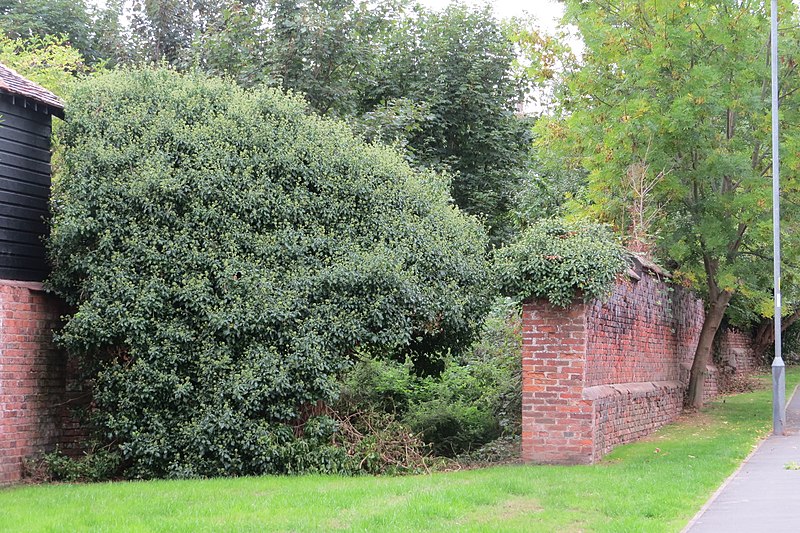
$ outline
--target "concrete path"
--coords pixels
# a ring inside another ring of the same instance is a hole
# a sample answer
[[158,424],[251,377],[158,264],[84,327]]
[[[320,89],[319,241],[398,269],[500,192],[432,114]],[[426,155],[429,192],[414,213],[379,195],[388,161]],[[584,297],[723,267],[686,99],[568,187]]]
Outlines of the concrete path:
[[787,436],[769,436],[711,499],[683,531],[688,533],[791,532],[800,532],[800,393],[795,393],[787,407]]

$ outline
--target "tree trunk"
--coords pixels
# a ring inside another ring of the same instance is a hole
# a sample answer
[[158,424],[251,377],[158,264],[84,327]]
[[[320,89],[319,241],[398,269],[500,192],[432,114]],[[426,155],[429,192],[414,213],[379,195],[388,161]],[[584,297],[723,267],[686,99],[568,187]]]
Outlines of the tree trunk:
[[687,404],[692,407],[699,408],[703,405],[704,381],[706,369],[712,360],[712,351],[714,339],[722,321],[728,304],[734,293],[723,289],[712,302],[706,314],[692,365],[688,390]]
[[[774,329],[774,323],[773,319],[768,319],[764,318],[761,322],[758,327],[754,336],[753,348],[756,355],[759,359],[764,360],[767,349],[773,345],[775,340]],[[784,332],[793,324],[800,319],[800,310],[796,310],[790,315],[782,318],[781,327],[781,331]]]

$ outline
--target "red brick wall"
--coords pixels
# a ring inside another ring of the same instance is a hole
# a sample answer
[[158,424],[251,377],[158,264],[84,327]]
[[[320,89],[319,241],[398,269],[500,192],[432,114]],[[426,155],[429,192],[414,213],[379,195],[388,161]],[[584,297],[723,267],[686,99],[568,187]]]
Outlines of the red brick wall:
[[738,372],[748,372],[754,370],[759,366],[759,362],[756,358],[753,348],[751,335],[735,329],[727,329],[720,339],[717,356],[723,367],[728,367]]
[[523,404],[522,421],[523,459],[529,462],[552,463],[589,463],[592,457],[592,403],[582,399],[584,384],[586,339],[586,305],[579,303],[568,309],[555,308],[543,302],[525,302],[523,306]]
[[[589,463],[597,460],[617,445],[635,440],[674,420],[681,412],[691,363],[703,323],[703,303],[690,292],[664,282],[656,275],[640,270],[638,279],[620,279],[607,301],[577,302],[568,309],[554,308],[544,301],[526,301],[523,310],[523,459],[530,462],[555,463]],[[724,336],[721,344],[741,369],[749,370],[753,364],[747,336],[735,331]],[[721,372],[709,366],[704,397],[707,401],[717,394]]]
[[22,477],[24,460],[59,446],[63,448],[75,447],[85,436],[85,432],[74,417],[71,406],[85,401],[85,397],[68,370],[65,356],[54,347],[52,341],[53,328],[58,325],[62,307],[58,300],[42,291],[41,284],[0,280],[0,485],[17,481]]
[[690,365],[703,323],[703,303],[688,291],[663,283],[653,276],[645,274],[638,280],[623,280],[618,283],[612,295],[605,302],[595,301],[589,306],[587,320],[589,325],[586,386],[620,383],[681,380],[681,363]]
[[598,460],[619,444],[633,441],[647,435],[662,426],[675,420],[682,410],[685,388],[679,381],[665,381],[593,387],[585,391],[585,397],[597,396],[594,402],[594,433],[593,462]]

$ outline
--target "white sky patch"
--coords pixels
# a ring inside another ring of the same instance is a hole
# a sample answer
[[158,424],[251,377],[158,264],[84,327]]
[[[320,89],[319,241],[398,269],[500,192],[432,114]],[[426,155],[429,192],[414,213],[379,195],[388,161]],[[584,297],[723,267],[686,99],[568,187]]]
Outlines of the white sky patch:
[[[463,3],[472,6],[491,5],[497,18],[507,18],[529,14],[534,15],[543,27],[550,31],[554,30],[563,13],[563,5],[556,0],[467,0]],[[437,10],[445,7],[450,4],[452,0],[419,0],[422,5]],[[107,0],[88,0],[88,4],[104,8]]]
[[[499,18],[508,18],[516,16],[532,15],[536,18],[543,28],[551,32],[555,29],[563,14],[564,6],[556,0],[496,0],[492,1],[478,0],[463,0],[465,4],[471,6],[482,6],[488,4],[492,6],[495,15]],[[437,10],[441,9],[452,3],[451,0],[419,0],[422,5]]]

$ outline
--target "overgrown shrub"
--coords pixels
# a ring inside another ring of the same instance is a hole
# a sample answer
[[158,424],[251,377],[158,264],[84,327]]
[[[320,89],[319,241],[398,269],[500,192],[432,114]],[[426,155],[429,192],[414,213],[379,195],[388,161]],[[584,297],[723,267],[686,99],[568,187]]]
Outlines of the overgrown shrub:
[[418,402],[425,393],[423,383],[432,379],[432,377],[422,378],[414,373],[413,365],[410,360],[401,363],[394,361],[363,356],[344,376],[340,397],[337,403],[338,408],[344,412],[375,411],[393,414],[405,414],[411,404]]
[[482,406],[466,401],[449,401],[439,398],[415,406],[405,417],[406,423],[414,430],[420,433],[424,441],[430,443],[433,453],[438,456],[453,457],[478,447],[500,436],[501,432],[498,422],[492,415],[491,411]]
[[532,297],[546,299],[553,305],[567,306],[579,295],[587,299],[601,297],[608,293],[617,275],[623,271],[627,263],[627,254],[608,226],[587,222],[576,223],[558,219],[545,219],[534,223],[522,233],[515,243],[499,250],[496,257],[501,288],[508,294],[520,298]]
[[522,385],[522,320],[520,307],[518,302],[505,297],[495,302],[485,322],[480,336],[463,358],[468,366],[481,382],[483,402],[491,408],[503,435],[521,435]]
[[121,458],[118,453],[105,448],[91,450],[79,458],[70,457],[59,450],[44,454],[41,458],[40,464],[43,478],[49,481],[59,481],[74,482],[78,481],[93,482],[109,480],[119,473]]
[[521,445],[522,443],[521,434],[515,434],[513,435],[504,435],[474,450],[471,450],[457,457],[457,461],[460,465],[468,467],[480,467],[490,465],[517,463],[521,462]]
[[230,82],[158,70],[112,72],[82,83],[71,97],[62,134],[65,161],[53,191],[53,222],[49,245],[53,268],[50,286],[76,308],[58,337],[60,344],[81,357],[95,383],[96,423],[106,441],[118,442],[131,477],[200,476],[336,470],[342,453],[322,444],[334,439],[298,438],[291,427],[301,405],[334,399],[339,389],[336,378],[356,352],[401,361],[411,359],[420,371],[468,345],[488,306],[486,238],[482,225],[451,207],[446,184],[437,176],[414,171],[393,151],[356,140],[345,125],[309,114],[300,100],[268,89],[243,91]]
[[443,372],[438,376],[416,376],[410,364],[366,359],[359,362],[346,376],[343,382],[343,392],[337,408],[344,412],[373,411],[389,413],[405,424],[411,432],[429,444],[434,455],[452,457],[474,450],[502,436],[520,435],[521,429],[521,323],[517,306],[508,299],[496,303],[486,321],[480,338],[462,356],[448,358]]
[[495,304],[483,327],[481,336],[463,356],[450,359],[440,378],[428,380],[424,385],[424,391],[411,406],[404,419],[414,431],[421,433],[425,441],[431,444],[434,454],[452,457],[472,451],[504,435],[519,435],[521,431],[521,366],[521,320],[517,306],[509,300],[501,300]]

